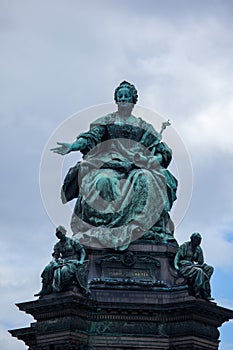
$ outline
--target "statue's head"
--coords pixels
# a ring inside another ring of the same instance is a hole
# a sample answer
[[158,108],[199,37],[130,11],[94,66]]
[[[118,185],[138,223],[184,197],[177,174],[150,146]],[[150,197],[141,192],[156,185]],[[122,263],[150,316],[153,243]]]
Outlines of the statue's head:
[[67,231],[66,231],[65,227],[64,227],[60,225],[56,228],[56,234],[57,238],[61,239],[61,238],[65,237]]
[[200,245],[202,238],[200,233],[194,232],[196,233],[193,233],[190,237],[192,244],[196,246]]
[[137,103],[138,97],[137,91],[134,85],[126,81],[123,81],[115,90],[114,95],[114,99],[117,104],[120,101],[123,90],[127,94],[128,98],[127,102],[135,104]]

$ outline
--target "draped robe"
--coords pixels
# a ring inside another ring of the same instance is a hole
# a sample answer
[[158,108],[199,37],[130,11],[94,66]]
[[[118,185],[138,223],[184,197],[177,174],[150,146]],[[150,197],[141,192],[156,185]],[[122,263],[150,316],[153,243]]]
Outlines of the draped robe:
[[[70,169],[65,179],[62,189],[62,199],[64,203],[72,199],[77,198],[71,222],[71,226],[75,237],[80,240],[83,244],[98,247],[126,248],[132,241],[140,237],[158,222],[162,215],[170,210],[176,196],[177,182],[173,175],[166,169],[171,160],[171,150],[165,143],[161,142],[161,135],[148,123],[132,115],[126,119],[119,116],[116,112],[100,118],[91,124],[89,131],[81,134],[77,137],[86,139],[88,145],[83,151],[83,161],[76,164],[76,166]],[[157,156],[162,155],[162,161],[158,163]]]

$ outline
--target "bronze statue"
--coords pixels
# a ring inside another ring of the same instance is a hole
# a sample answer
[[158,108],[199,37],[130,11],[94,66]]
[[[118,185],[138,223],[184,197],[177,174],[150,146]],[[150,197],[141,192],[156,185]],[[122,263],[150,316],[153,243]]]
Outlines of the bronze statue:
[[79,135],[73,144],[58,142],[59,147],[53,148],[52,151],[61,155],[65,155],[73,151],[80,151],[83,155],[83,160],[70,169],[64,181],[62,189],[62,198],[63,204],[77,197],[77,200],[71,222],[71,227],[75,238],[79,239],[84,245],[96,245],[102,247],[113,247],[117,249],[125,249],[134,240],[144,236],[145,239],[154,239],[157,235],[162,242],[175,241],[173,234],[174,229],[168,214],[176,198],[177,181],[167,169],[172,157],[172,150],[161,140],[163,131],[170,122],[164,123],[159,133],[149,124],[140,118],[135,117],[131,113],[137,101],[137,91],[133,85],[124,81],[115,90],[114,97],[117,107],[117,111],[100,118],[93,122],[90,126],[90,130]]
[[213,273],[214,269],[213,267],[204,263],[204,260],[202,248],[200,246],[202,238],[200,233],[193,233],[190,238],[190,241],[182,244],[179,248],[174,260],[174,265],[179,274],[187,279],[194,293],[195,297],[199,298],[203,298],[208,300],[212,300],[211,296],[210,279]]
[[66,229],[62,226],[58,226],[56,230],[56,235],[59,240],[59,242],[55,244],[53,254],[52,252],[53,259],[44,269],[41,275],[42,279],[42,289],[34,296],[41,296],[47,294],[64,290],[67,286],[71,285],[72,281],[76,282],[80,288],[82,292],[88,293],[87,278],[88,272],[86,268],[85,261],[85,251],[81,244],[78,241],[73,239],[66,236]]

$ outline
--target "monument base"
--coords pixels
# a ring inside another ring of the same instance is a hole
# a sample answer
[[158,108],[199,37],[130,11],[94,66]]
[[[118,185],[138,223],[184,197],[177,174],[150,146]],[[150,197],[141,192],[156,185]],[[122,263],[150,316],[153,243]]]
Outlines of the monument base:
[[[20,310],[30,314],[37,320],[28,327],[10,331],[12,335],[24,341],[30,350],[101,350],[105,349],[114,350],[144,349],[171,350],[211,350],[218,349],[219,341],[219,333],[218,328],[226,321],[233,317],[233,311],[218,306],[214,303],[188,296],[188,290],[162,291],[156,293],[141,291],[134,292],[130,291],[103,290],[97,289],[92,292],[92,299],[82,296],[74,287],[72,291],[63,292],[58,294],[45,296],[38,300],[17,304]],[[143,302],[139,302],[140,296]]]
[[20,310],[32,315],[36,321],[26,328],[11,330],[11,334],[19,339],[23,340],[30,350],[136,350],[140,349],[157,350],[213,350],[218,349],[219,341],[219,334],[218,327],[233,317],[233,311],[219,306],[215,303],[202,299],[197,299],[191,295],[190,289],[185,280],[178,276],[173,266],[173,261],[177,248],[171,245],[157,245],[137,243],[131,245],[126,252],[120,252],[92,250],[88,252],[90,274],[89,279],[91,295],[87,296],[82,295],[77,287],[73,286],[67,291],[42,296],[38,300],[17,304]]

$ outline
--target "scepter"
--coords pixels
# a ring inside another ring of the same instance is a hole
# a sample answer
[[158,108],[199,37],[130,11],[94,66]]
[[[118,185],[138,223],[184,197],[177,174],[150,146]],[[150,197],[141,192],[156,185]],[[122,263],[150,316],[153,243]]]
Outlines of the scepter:
[[169,119],[168,120],[162,123],[160,132],[158,133],[162,136],[163,131],[169,126],[171,125],[171,123]]
[[[158,134],[158,138],[156,146],[159,142],[160,142],[162,138],[162,134],[167,127],[171,125],[171,123],[169,119],[168,120],[162,123],[160,132]],[[155,151],[156,147],[155,145],[152,149],[152,153]]]

